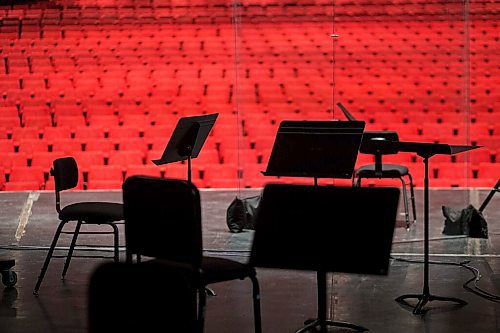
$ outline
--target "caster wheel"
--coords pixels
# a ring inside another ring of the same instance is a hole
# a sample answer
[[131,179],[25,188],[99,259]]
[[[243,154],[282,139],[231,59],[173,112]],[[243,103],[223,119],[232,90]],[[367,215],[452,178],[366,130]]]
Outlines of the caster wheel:
[[9,270],[7,271],[3,271],[2,274],[2,280],[3,284],[7,287],[13,287],[17,282],[17,274],[13,271]]

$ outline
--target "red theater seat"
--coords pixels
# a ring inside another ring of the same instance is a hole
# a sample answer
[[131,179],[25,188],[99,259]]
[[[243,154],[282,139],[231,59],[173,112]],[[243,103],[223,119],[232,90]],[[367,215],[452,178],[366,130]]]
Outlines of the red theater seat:
[[53,142],[54,140],[63,139],[71,139],[73,134],[73,130],[68,126],[59,126],[55,127],[50,127],[44,128],[43,133],[43,139]]
[[82,127],[87,125],[86,120],[83,114],[77,115],[61,115],[56,113],[54,116],[54,124],[59,127],[60,126],[65,127],[63,126],[72,127]]
[[14,141],[18,141],[26,139],[39,139],[40,137],[40,129],[36,128],[24,127],[18,127],[20,126],[12,128],[12,138]]
[[132,125],[127,125],[129,126],[111,127],[109,128],[108,132],[109,138],[116,141],[116,140],[127,139],[138,139],[141,130],[140,127]]
[[83,172],[88,172],[89,168],[93,166],[100,166],[104,165],[104,156],[102,152],[94,151],[78,151],[71,154],[67,154],[70,156],[74,156],[78,163],[79,169]]
[[12,169],[13,168],[20,167],[24,167],[28,166],[28,154],[20,152],[16,153],[8,152],[0,152],[0,167],[4,168],[6,172]]
[[19,152],[28,153],[26,154],[31,154],[34,152],[47,152],[49,148],[48,149],[48,144],[49,143],[44,140],[36,139],[23,139],[15,143],[16,144]]
[[60,154],[64,154],[71,155],[79,152],[82,151],[82,144],[79,140],[75,139],[68,139],[58,138],[60,139],[51,140],[49,143],[52,152]]
[[43,189],[45,180],[44,175],[44,170],[40,167],[20,167],[20,166],[12,169],[9,174],[9,181],[5,185],[5,191],[20,191],[35,190],[39,190]]
[[468,179],[473,177],[472,170],[468,164],[464,163],[456,163],[436,162],[429,168],[432,168],[433,172],[432,178],[431,182],[433,187],[463,187],[467,186]]
[[116,150],[117,146],[112,140],[105,138],[89,138],[83,141],[85,151],[97,151],[101,152],[106,156],[108,156],[111,152]]
[[89,124],[89,126],[97,126],[109,128],[115,127],[120,125],[120,120],[118,116],[114,115],[94,115],[87,116],[87,120]]
[[263,188],[266,183],[275,182],[279,179],[276,177],[265,176],[261,173],[265,170],[266,166],[262,164],[256,164],[246,163],[243,167],[243,186],[247,188]]
[[[49,174],[50,170],[52,166],[53,160],[62,157],[69,155],[62,152],[36,152],[38,153],[33,153],[31,157],[31,166],[36,167],[41,167],[46,174]],[[50,176],[49,179],[51,178]]]
[[238,168],[236,164],[231,164],[224,165],[216,164],[212,165],[208,164],[203,167],[204,177],[205,182],[208,187],[213,188],[240,188],[240,183],[238,177]]
[[87,189],[91,190],[98,189],[121,189],[123,181],[123,173],[121,167],[117,166],[109,165],[106,166],[102,165],[93,165],[88,167],[88,174]]
[[129,177],[133,175],[145,175],[157,177],[161,177],[162,171],[161,173],[161,168],[151,163],[150,164],[144,165],[143,164],[137,165],[128,165],[126,171],[126,177]]
[[109,157],[108,162],[109,165],[113,165],[120,166],[124,172],[126,170],[128,165],[139,165],[144,163],[145,156],[143,152],[139,151],[130,150],[128,151],[113,151],[109,153]]
[[0,152],[11,153],[15,152],[14,151],[14,146],[15,146],[13,141],[8,139],[3,138],[1,139],[0,140]]
[[485,179],[490,179],[492,185],[490,186],[493,186],[495,181],[496,182],[499,178],[500,172],[500,163],[493,163],[483,162],[478,165],[477,169],[478,175],[477,173],[478,178]]
[[105,135],[106,129],[100,126],[78,126],[74,128],[75,138],[76,139],[82,141],[84,141],[88,139],[104,139]]

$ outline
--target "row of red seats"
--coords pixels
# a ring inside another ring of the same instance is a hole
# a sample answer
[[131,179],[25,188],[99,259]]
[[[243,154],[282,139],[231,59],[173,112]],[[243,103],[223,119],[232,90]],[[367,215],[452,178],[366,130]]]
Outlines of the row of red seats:
[[[243,187],[262,187],[265,183],[277,180],[286,182],[287,178],[265,177],[261,173],[266,167],[262,164],[247,164],[240,166],[233,164],[220,165],[220,164],[211,165],[207,163],[201,167],[194,165],[192,169],[192,181],[200,187],[217,188],[224,187],[228,188]],[[186,164],[176,163],[160,168],[154,165],[134,165],[130,164],[124,169],[115,165],[93,165],[81,174],[78,188],[91,190],[98,189],[120,189],[124,178],[134,174],[143,174],[166,177],[187,178],[187,168]],[[497,180],[500,169],[500,163],[482,163],[474,168],[464,163],[445,163],[441,162],[432,164],[432,173],[430,177],[430,184],[434,187],[492,187]],[[7,177],[3,174],[4,170],[0,168],[0,188],[8,191],[53,189],[53,182],[46,171],[40,167],[16,167]],[[423,187],[423,170],[422,163],[416,162],[406,162],[413,176],[414,182],[417,187]],[[386,179],[382,180],[372,179],[365,182],[364,186],[383,185],[399,186],[394,180]],[[291,182],[310,182],[310,180],[291,178]],[[326,180],[322,182],[335,182],[336,180]]]

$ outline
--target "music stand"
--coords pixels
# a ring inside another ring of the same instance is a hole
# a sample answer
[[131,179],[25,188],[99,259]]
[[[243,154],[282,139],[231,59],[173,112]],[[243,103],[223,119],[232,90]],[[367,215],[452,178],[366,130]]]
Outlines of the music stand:
[[367,188],[278,184],[267,184],[264,189],[257,216],[255,231],[249,263],[254,267],[259,267],[302,270],[313,270],[318,272],[318,318],[305,323],[296,333],[309,331],[319,326],[321,332],[327,332],[327,326],[341,327],[363,332],[369,330],[364,327],[344,322],[327,320],[327,297],[326,272],[335,272],[378,275],[386,275],[388,270],[399,197],[399,188]]
[[[350,179],[353,173],[365,125],[365,121],[297,121],[285,120],[280,123],[266,170],[263,174],[269,176],[314,177],[314,186],[317,186],[317,178],[343,178]],[[326,300],[322,297],[326,292],[326,278],[327,272],[323,270],[317,270],[318,300],[318,318],[307,323],[305,327],[326,326],[346,327],[359,331],[366,331],[364,327],[348,323],[326,320]]]
[[185,117],[180,118],[164,151],[160,159],[152,160],[153,163],[157,165],[161,165],[174,162],[188,160],[188,181],[191,182],[191,159],[197,157],[207,138],[209,133],[213,126],[218,116],[218,112],[213,114]]
[[423,158],[424,166],[424,263],[423,290],[421,294],[407,294],[399,296],[395,300],[399,303],[408,306],[412,306],[405,300],[410,299],[417,299],[418,301],[413,310],[413,314],[421,314],[425,313],[424,307],[428,302],[435,301],[451,302],[455,303],[459,306],[463,306],[468,303],[461,299],[453,297],[444,297],[430,294],[429,281],[429,183],[428,162],[430,157],[440,154],[445,155],[452,155],[479,148],[481,146],[453,145],[437,143],[413,142],[403,142],[385,141],[377,140],[375,141],[368,141],[364,143],[366,149],[386,151],[413,152]]
[[269,176],[314,177],[315,181],[319,178],[343,178],[348,179],[352,177],[365,125],[365,121],[295,121],[285,120],[280,123],[266,170],[263,174]]

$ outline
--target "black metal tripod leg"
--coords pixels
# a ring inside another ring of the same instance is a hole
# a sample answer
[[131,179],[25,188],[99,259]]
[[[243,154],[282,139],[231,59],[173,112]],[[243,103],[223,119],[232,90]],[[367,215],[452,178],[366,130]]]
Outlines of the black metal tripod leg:
[[[334,327],[345,328],[350,329],[357,332],[365,332],[370,330],[362,326],[350,323],[337,321],[327,320],[323,322],[324,327]],[[306,322],[305,326],[295,332],[296,333],[308,332],[313,330],[319,332],[325,331],[321,329],[321,320],[316,319],[309,322]],[[314,328],[319,326],[319,330]]]
[[369,329],[362,326],[350,323],[345,322],[333,321],[326,321],[327,325],[330,326],[345,328],[351,329],[358,332],[364,332],[369,330]]
[[301,333],[310,331],[310,330],[319,325],[320,325],[320,323],[318,319],[314,320],[313,320],[305,325],[305,326],[295,332],[296,333]]

